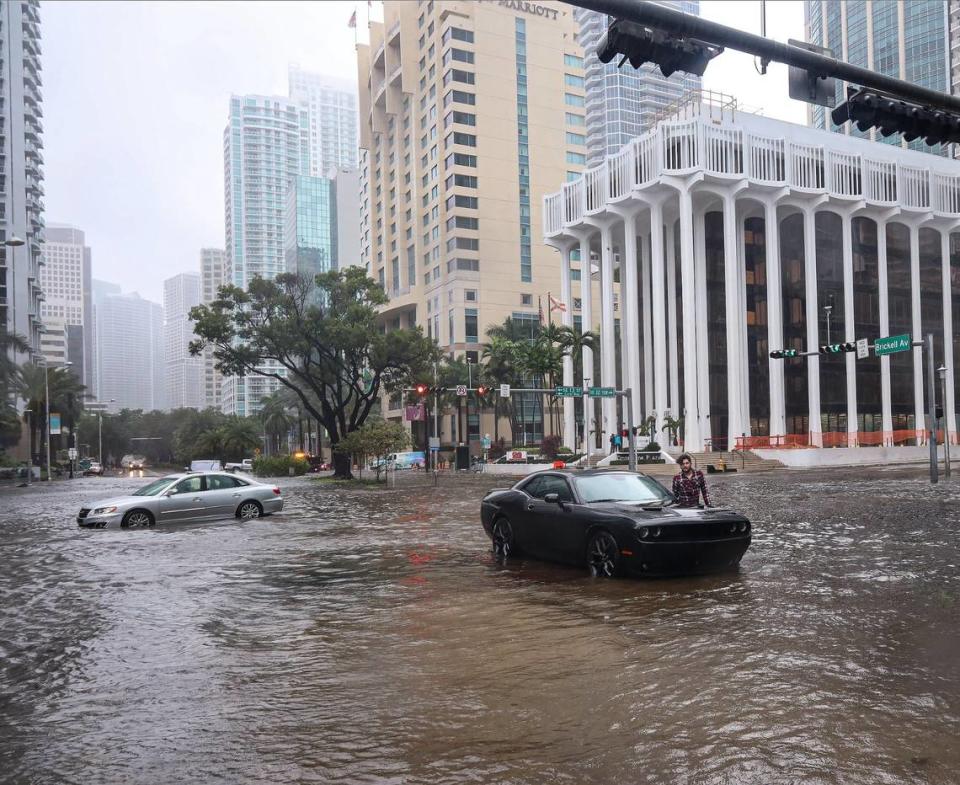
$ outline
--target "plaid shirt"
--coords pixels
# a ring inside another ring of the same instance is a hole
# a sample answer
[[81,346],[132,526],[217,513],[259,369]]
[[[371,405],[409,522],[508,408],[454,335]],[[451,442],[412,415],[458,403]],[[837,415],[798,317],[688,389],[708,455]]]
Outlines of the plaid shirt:
[[683,506],[697,506],[699,502],[699,497],[702,493],[704,505],[710,504],[702,470],[691,470],[689,474],[681,472],[674,476],[673,480],[672,491],[678,505]]

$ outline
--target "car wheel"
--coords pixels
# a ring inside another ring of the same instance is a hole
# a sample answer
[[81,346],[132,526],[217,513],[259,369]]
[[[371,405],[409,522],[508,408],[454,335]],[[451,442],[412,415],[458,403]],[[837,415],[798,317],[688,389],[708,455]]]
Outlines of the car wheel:
[[609,532],[602,530],[591,536],[587,550],[587,566],[591,576],[605,578],[614,577],[618,574],[620,558],[619,550],[616,540]]
[[145,510],[131,510],[125,514],[121,522],[121,528],[146,528],[154,525],[155,521],[151,513]]
[[508,518],[501,516],[493,524],[491,532],[494,555],[498,558],[505,559],[517,555],[514,533],[512,526]]
[[258,518],[263,514],[263,508],[257,501],[245,501],[237,508],[236,516],[242,520],[248,520]]

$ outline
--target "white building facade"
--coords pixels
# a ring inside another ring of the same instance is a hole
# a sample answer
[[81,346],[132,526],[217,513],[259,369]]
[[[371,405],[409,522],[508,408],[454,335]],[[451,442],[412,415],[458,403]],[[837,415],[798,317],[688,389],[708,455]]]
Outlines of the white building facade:
[[356,169],[358,164],[358,99],[356,87],[341,79],[304,70],[292,64],[288,69],[289,94],[309,115],[308,124],[309,128],[308,141],[309,165],[300,172],[305,175],[331,177],[331,169],[342,166]]
[[162,309],[159,304],[146,300],[134,294],[107,294],[98,299],[96,307],[96,328],[98,393],[99,401],[108,404],[108,410],[114,412],[127,408],[147,411],[162,408]]
[[[219,289],[224,283],[225,252],[221,249],[211,248],[202,248],[201,252],[200,271],[201,285],[201,303],[208,305],[217,298]],[[203,359],[203,408],[220,408],[221,402],[221,375],[215,366],[212,347],[208,347],[204,350]]]
[[[599,330],[601,377],[590,384],[632,388],[634,422],[653,415],[660,443],[666,418],[683,419],[680,442],[690,451],[736,447],[918,445],[926,441],[924,367],[920,348],[889,356],[858,359],[851,353],[774,360],[768,352],[783,348],[815,351],[822,344],[903,334],[935,336],[935,363],[946,367],[945,413],[950,437],[956,441],[957,425],[954,395],[960,351],[954,326],[960,319],[960,164],[950,159],[786,123],[739,111],[734,104],[696,101],[542,200],[545,242],[561,251],[561,300],[571,304],[579,294],[584,328]],[[600,314],[594,318],[584,286],[592,277],[576,275],[577,258],[589,259],[591,250],[600,256]],[[592,427],[606,434],[627,424],[614,399],[605,399]],[[578,443],[572,399],[565,399],[564,444]],[[565,359],[563,384],[574,385],[572,359]],[[621,285],[620,309],[613,308],[614,280]],[[616,323],[623,338],[617,364]],[[575,309],[569,306],[562,317],[572,325]],[[584,367],[593,368],[592,354],[585,349]]]
[[164,397],[162,402],[165,409],[193,408],[200,409],[204,404],[204,361],[202,357],[190,355],[188,345],[196,337],[193,331],[193,322],[189,319],[190,310],[201,303],[201,276],[195,273],[181,273],[164,281],[163,306],[163,381]]

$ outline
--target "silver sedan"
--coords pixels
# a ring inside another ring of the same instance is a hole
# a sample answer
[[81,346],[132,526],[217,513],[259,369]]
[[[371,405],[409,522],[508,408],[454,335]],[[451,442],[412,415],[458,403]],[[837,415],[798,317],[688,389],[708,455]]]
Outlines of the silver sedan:
[[279,487],[219,472],[199,472],[171,475],[157,479],[129,495],[101,500],[81,509],[77,517],[78,526],[89,528],[142,528],[170,522],[188,522],[237,517],[245,520],[280,511],[284,505]]

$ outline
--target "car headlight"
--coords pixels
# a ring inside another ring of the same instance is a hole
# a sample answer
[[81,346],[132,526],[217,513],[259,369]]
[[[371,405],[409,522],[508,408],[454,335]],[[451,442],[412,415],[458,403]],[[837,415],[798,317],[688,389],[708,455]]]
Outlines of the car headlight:
[[740,531],[745,533],[749,528],[749,524],[746,522],[742,522],[740,525]]
[[662,531],[661,527],[655,527],[652,532],[652,536],[655,538],[659,537],[662,533]]
[[639,531],[639,537],[644,538],[648,537],[649,533],[649,528],[647,527],[642,527]]
[[731,534],[736,533],[736,532],[738,528],[738,524],[733,522],[730,526],[730,532]]
[[107,514],[115,512],[119,509],[115,506],[108,506],[108,507],[95,508],[92,512],[93,515],[102,514]]

